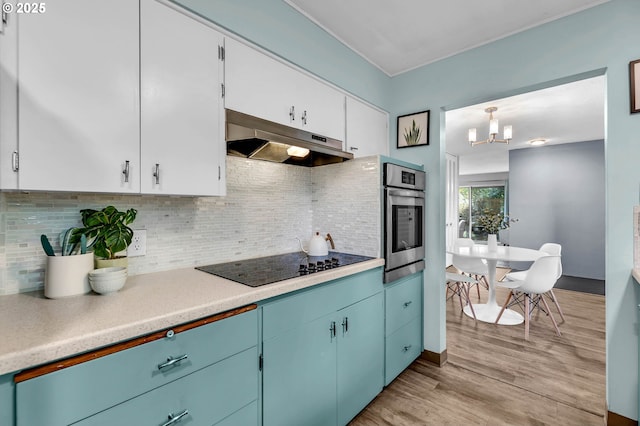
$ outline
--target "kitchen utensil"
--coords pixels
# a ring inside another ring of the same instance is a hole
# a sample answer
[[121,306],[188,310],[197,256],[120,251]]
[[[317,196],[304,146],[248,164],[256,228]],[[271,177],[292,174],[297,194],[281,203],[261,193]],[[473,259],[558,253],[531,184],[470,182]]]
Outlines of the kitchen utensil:
[[43,249],[47,255],[48,256],[55,256],[55,253],[52,246],[49,241],[46,235],[42,234],[41,237],[41,242]]

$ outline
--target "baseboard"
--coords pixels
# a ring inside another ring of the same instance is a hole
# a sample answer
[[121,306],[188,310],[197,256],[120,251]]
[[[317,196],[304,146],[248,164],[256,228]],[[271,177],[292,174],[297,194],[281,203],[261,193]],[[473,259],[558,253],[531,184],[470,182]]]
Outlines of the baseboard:
[[437,365],[441,368],[447,361],[447,353],[446,348],[443,352],[439,353],[434,352],[426,350],[423,351],[420,356],[420,359],[424,360]]
[[606,424],[608,426],[638,426],[638,420],[633,420],[616,413],[610,412],[612,411],[607,411],[607,415]]

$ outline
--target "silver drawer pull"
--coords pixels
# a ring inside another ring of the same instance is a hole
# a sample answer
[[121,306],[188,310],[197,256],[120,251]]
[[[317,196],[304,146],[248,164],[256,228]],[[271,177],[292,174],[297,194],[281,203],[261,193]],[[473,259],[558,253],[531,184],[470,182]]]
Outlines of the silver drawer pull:
[[408,345],[403,347],[403,352],[408,352],[412,347],[412,345]]
[[408,301],[403,304],[404,308],[410,307],[408,306],[411,305],[412,301]]
[[162,363],[157,366],[159,370],[161,370],[165,368],[173,367],[179,365],[180,362],[188,358],[188,354],[184,354],[175,358],[173,357],[168,357],[166,362]]
[[186,411],[186,409],[181,412],[177,414],[173,414],[173,413],[168,415],[168,421],[162,424],[162,426],[168,426],[173,425],[181,421],[183,417],[187,416],[189,414],[187,409]]

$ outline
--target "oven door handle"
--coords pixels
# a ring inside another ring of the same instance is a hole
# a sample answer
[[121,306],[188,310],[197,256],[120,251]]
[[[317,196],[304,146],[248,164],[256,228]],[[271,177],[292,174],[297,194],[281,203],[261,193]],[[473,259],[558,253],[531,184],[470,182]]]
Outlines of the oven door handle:
[[416,198],[420,198],[424,199],[426,197],[425,196],[424,192],[404,189],[394,189],[390,188],[388,189],[387,190],[387,195],[390,196],[405,197]]

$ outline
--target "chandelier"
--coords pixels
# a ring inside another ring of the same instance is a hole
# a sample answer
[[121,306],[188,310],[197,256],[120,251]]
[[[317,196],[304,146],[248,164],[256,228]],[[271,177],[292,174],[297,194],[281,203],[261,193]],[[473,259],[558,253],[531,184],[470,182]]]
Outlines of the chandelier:
[[468,132],[468,140],[471,146],[482,144],[498,142],[508,144],[512,138],[512,126],[510,125],[504,126],[503,131],[503,139],[495,139],[499,131],[499,126],[498,119],[493,119],[493,113],[499,108],[495,107],[488,107],[484,111],[489,114],[489,138],[479,141],[477,139],[476,128],[470,128]]

